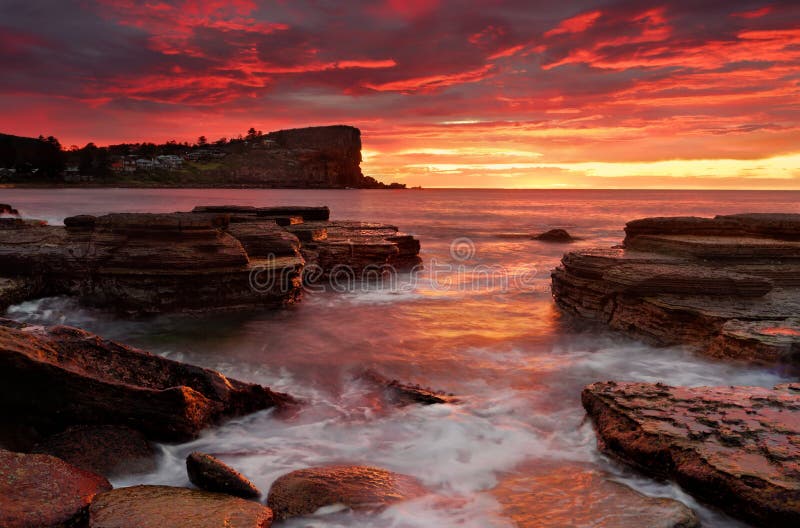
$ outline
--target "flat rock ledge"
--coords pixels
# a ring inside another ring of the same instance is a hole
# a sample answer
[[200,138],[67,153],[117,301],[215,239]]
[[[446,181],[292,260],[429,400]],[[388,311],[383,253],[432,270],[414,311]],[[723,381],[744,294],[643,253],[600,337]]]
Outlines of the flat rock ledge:
[[73,327],[60,326],[50,327],[33,326],[0,318],[0,415],[13,422],[27,424],[49,431],[59,431],[74,425],[124,425],[140,431],[151,439],[163,441],[185,441],[196,437],[201,430],[225,419],[271,408],[282,409],[297,403],[291,396],[257,385],[228,378],[215,371],[171,360],[109,340]]
[[500,484],[491,492],[502,506],[504,515],[508,517],[517,528],[554,528],[577,527],[615,528],[700,528],[700,523],[693,510],[677,500],[661,497],[646,496],[623,484],[612,480],[611,476],[588,465],[577,463],[564,463],[542,460],[528,466],[517,468],[512,474],[502,478]]
[[591,249],[566,253],[552,275],[552,292],[557,305],[566,312],[659,345],[689,345],[715,357],[732,358],[758,363],[800,365],[800,242],[800,214],[743,214],[706,218],[684,217],[652,218],[628,222],[624,247],[613,249]]
[[46,295],[75,295],[83,304],[107,307],[126,313],[186,312],[287,306],[301,299],[303,278],[319,282],[345,270],[355,281],[397,271],[408,271],[419,263],[419,241],[390,225],[361,222],[330,222],[328,207],[299,207],[198,206],[191,212],[159,214],[117,213],[102,216],[78,215],[64,219],[64,226],[50,226],[45,222],[14,217],[0,218],[0,311],[11,304]]
[[89,528],[270,528],[273,516],[270,509],[257,503],[223,494],[174,487],[143,485],[118,489],[98,495],[92,503],[89,512]]
[[771,389],[752,387],[677,387],[648,383],[622,383],[610,381],[589,385],[582,391],[582,403],[595,425],[600,449],[654,477],[672,479],[697,498],[756,525],[783,528],[800,526],[800,384],[781,385]]
[[272,485],[268,495],[267,505],[274,511],[276,521],[298,516],[309,515],[326,506],[343,505],[353,510],[379,510],[392,504],[426,495],[428,491],[420,482],[411,476],[394,473],[380,468],[365,466],[327,466],[294,471],[278,478]]
[[0,525],[4,528],[62,528],[80,525],[85,519],[89,505],[96,495],[111,489],[109,482],[101,476],[79,469],[57,458],[41,454],[24,454],[0,450]]

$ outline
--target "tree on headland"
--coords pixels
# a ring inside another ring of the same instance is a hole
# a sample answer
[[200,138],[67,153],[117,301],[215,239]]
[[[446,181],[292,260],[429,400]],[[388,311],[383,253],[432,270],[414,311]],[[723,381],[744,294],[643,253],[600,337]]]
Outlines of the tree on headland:
[[204,147],[208,144],[206,136],[202,135],[198,137],[197,144],[198,147]]

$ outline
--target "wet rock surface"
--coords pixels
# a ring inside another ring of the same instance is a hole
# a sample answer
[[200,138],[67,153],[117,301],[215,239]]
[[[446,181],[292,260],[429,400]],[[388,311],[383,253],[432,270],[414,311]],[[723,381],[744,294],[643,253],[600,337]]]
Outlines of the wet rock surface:
[[357,374],[356,378],[382,391],[387,399],[393,404],[402,406],[413,404],[419,404],[428,405],[435,404],[456,403],[458,400],[454,395],[445,393],[428,388],[402,382],[395,379],[390,379],[378,372],[372,369],[367,369]]
[[571,242],[575,240],[570,234],[570,233],[563,229],[552,229],[534,236],[533,235],[533,239],[546,242],[559,243],[566,243]]
[[268,528],[272,523],[272,511],[260,504],[223,494],[164,486],[135,486],[114,490],[97,496],[91,505],[89,515],[89,528]]
[[800,522],[800,384],[789,384],[770,389],[754,387],[672,387],[661,384],[602,382],[587,386],[582,393],[582,402],[595,425],[601,449],[655,477],[672,479],[698,498],[759,526],[782,527],[798,526]]
[[676,500],[646,496],[621,483],[611,480],[610,476],[590,467],[578,464],[557,465],[552,462],[540,461],[533,467],[521,467],[513,474],[502,478],[501,483],[491,492],[502,506],[504,514],[519,528],[562,528],[566,527],[597,528],[700,528],[700,523],[694,512],[687,506]]
[[304,265],[314,264],[314,278],[327,278],[333,269],[345,269],[360,281],[365,269],[374,268],[384,274],[388,265],[395,271],[404,271],[419,263],[419,241],[391,226],[358,222],[330,222],[328,207],[300,207],[197,206],[192,213],[149,214],[145,213],[115,213],[102,216],[80,215],[64,219],[64,227],[16,218],[3,218],[0,227],[0,309],[17,302],[45,295],[75,295],[85,304],[109,307],[127,313],[185,312],[285,306],[301,299]]
[[8,216],[19,217],[19,211],[8,204],[0,203],[0,216]]
[[190,481],[199,488],[208,491],[224,493],[243,498],[250,499],[259,497],[261,493],[249,480],[237,471],[213,456],[199,452],[193,452],[187,457],[186,462],[187,471]]
[[759,363],[784,363],[798,365],[800,356],[800,329],[796,315],[800,308],[800,214],[744,214],[703,218],[683,217],[636,220],[627,224],[624,249],[591,249],[567,253],[552,274],[553,294],[557,304],[567,312],[661,345],[690,345],[717,357],[741,359]]
[[60,433],[51,436],[34,445],[33,452],[47,454],[57,457],[81,469],[108,477],[149,472],[155,469],[157,464],[157,454],[155,449],[142,433],[126,426],[100,425],[96,426],[83,425],[71,427]]
[[323,507],[340,504],[354,510],[376,510],[398,502],[426,495],[427,491],[421,483],[412,477],[373,467],[363,466],[328,466],[323,467],[303,469],[283,475],[274,482],[269,492],[267,503],[274,513],[277,520],[312,514]]
[[79,525],[85,518],[88,506],[97,494],[110,490],[111,486],[105,478],[77,468],[55,457],[39,454],[25,454],[0,450],[0,525],[4,528],[64,528]]
[[273,392],[267,388],[227,378],[218,372],[170,360],[108,340],[76,328],[61,326],[47,328],[27,325],[0,318],[0,408],[5,416],[46,428],[60,430],[73,425],[91,424],[104,425],[124,425],[141,431],[150,438],[160,440],[185,440],[193,438],[204,428],[226,418],[274,407],[279,408],[290,405],[295,401],[286,394]]

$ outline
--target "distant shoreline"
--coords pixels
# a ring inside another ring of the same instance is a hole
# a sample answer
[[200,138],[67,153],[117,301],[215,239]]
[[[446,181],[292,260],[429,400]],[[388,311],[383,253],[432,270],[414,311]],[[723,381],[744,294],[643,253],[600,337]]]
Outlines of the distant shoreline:
[[252,184],[224,184],[206,185],[200,184],[180,185],[158,184],[116,184],[74,183],[38,184],[0,183],[0,189],[13,189],[17,188],[24,189],[83,189],[88,188],[129,189],[246,189],[305,190],[419,190],[419,188],[361,187],[346,188],[342,187],[281,187]]

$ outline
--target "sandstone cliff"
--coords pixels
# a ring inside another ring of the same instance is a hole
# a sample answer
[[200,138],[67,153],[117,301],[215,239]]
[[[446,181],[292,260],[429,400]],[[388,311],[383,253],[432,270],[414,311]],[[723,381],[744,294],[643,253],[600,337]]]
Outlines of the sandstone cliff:
[[339,125],[285,130],[269,133],[251,142],[244,149],[234,149],[220,161],[219,166],[206,172],[206,176],[212,176],[228,183],[301,188],[338,188],[371,186],[361,171],[361,143],[360,130],[350,126]]

